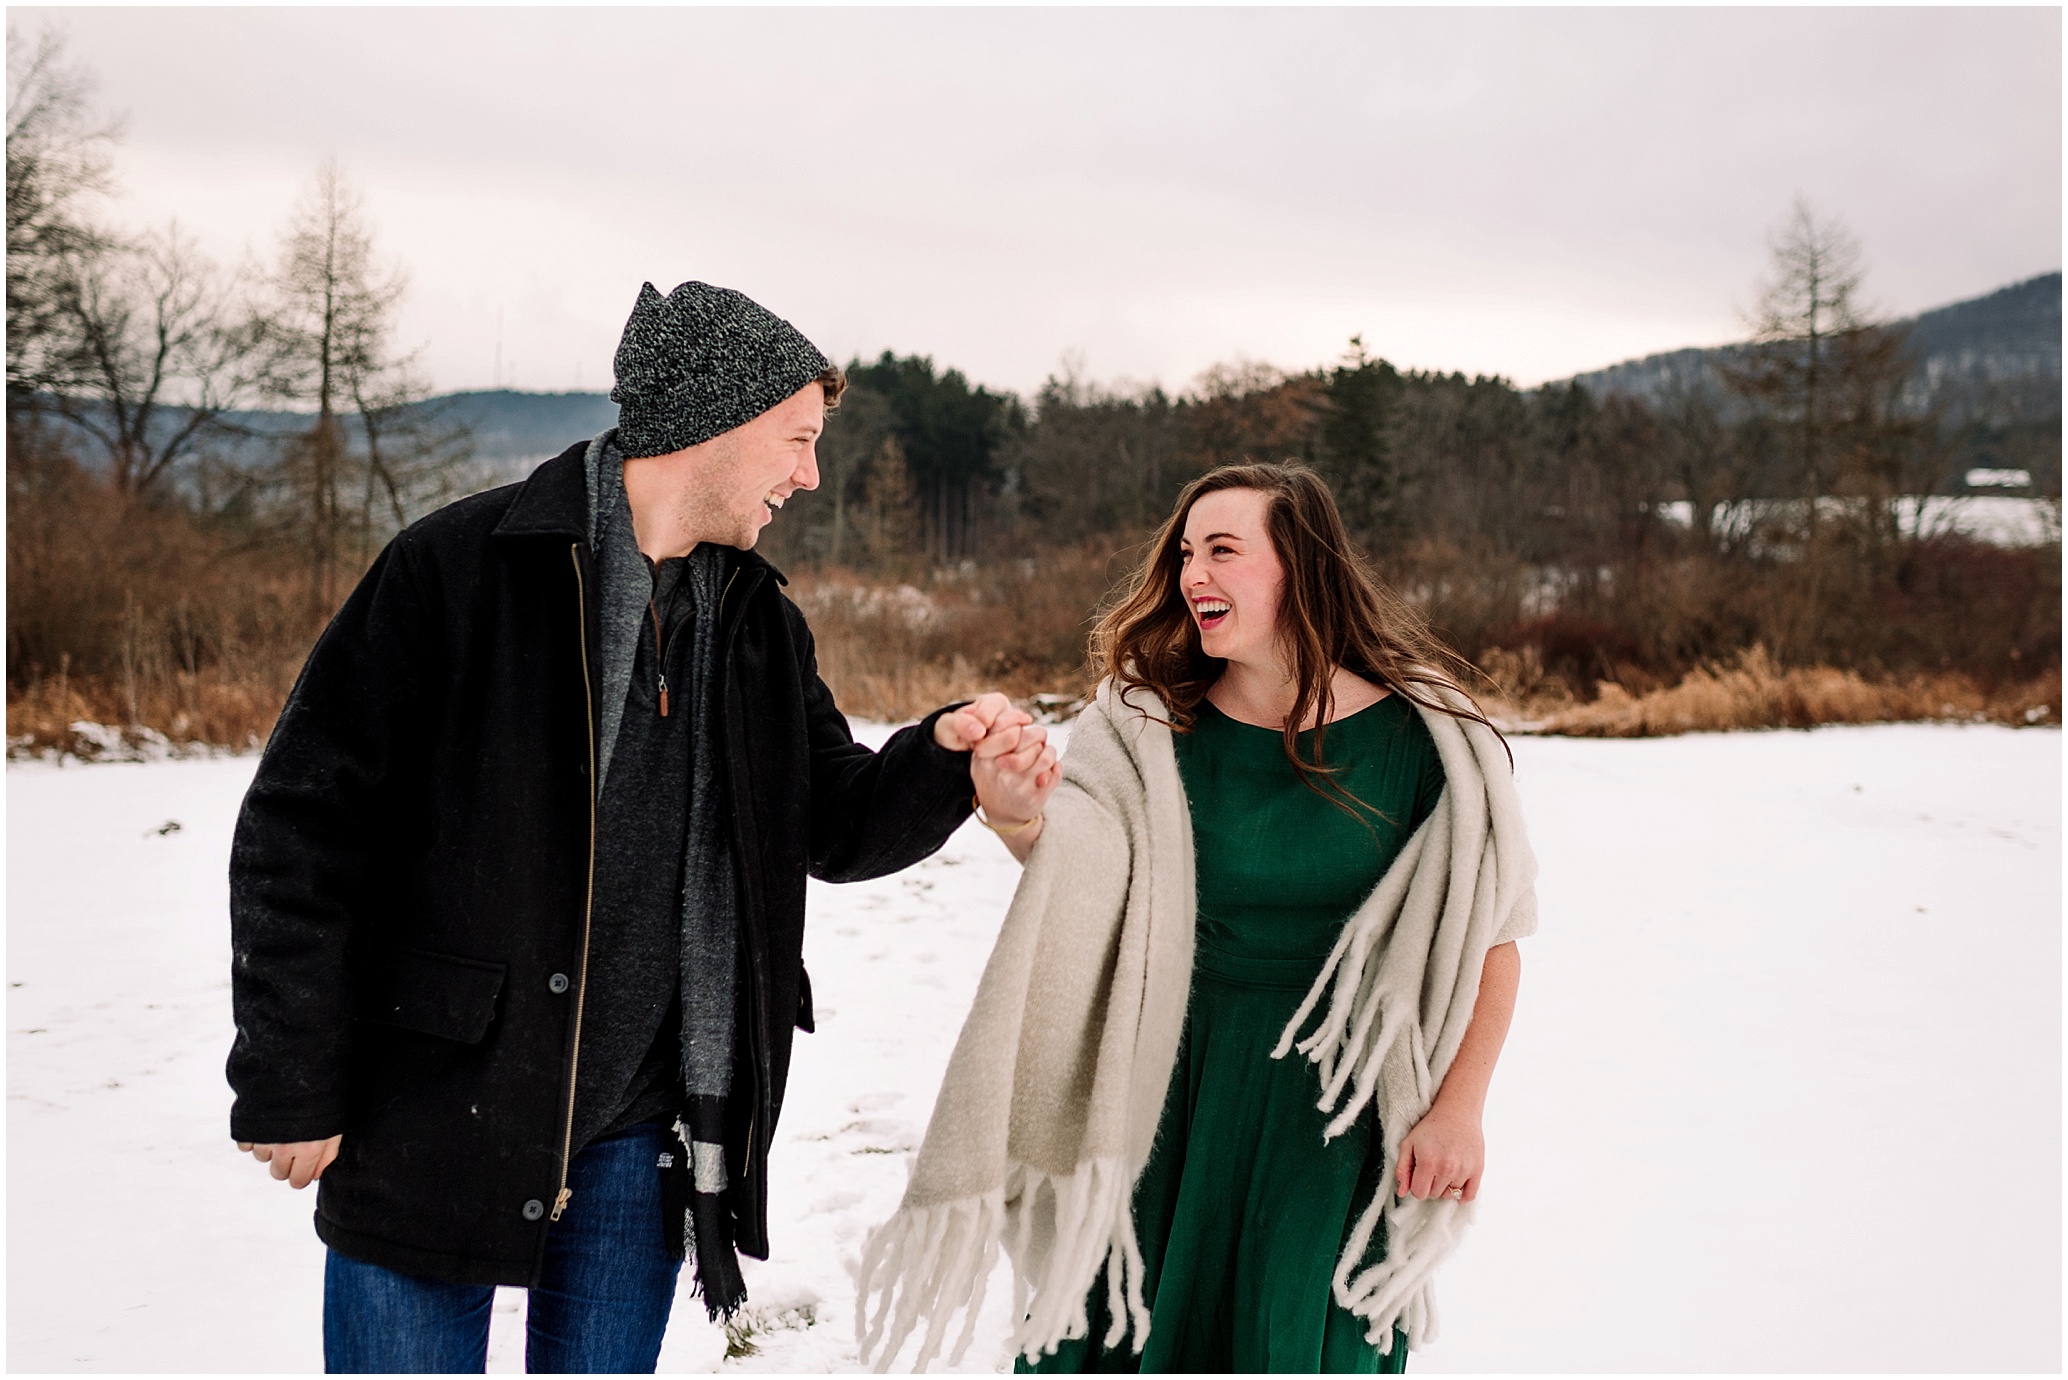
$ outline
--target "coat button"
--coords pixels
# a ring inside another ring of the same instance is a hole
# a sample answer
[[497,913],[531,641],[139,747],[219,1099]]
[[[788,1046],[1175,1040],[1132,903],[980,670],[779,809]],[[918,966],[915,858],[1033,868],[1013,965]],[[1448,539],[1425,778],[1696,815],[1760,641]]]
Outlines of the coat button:
[[555,994],[564,994],[570,986],[570,981],[565,973],[553,973],[548,980],[548,986],[550,991]]
[[522,1208],[522,1214],[526,1221],[538,1221],[545,1215],[545,1205],[541,1200],[533,1199],[525,1202]]

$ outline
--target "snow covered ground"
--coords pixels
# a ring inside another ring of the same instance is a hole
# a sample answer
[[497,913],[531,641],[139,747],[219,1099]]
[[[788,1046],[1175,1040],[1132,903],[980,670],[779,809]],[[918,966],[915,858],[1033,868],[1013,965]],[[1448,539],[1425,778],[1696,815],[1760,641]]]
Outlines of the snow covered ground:
[[[1442,1277],[1444,1336],[1412,1360],[1416,1371],[2047,1371],[2061,1368],[2061,739],[2057,731],[1906,726],[1635,741],[1519,740],[1514,745],[1542,864],[1543,933],[1526,943],[1522,1004],[1489,1110],[1490,1165],[1478,1228]],[[19,1371],[306,1371],[319,1369],[321,1249],[308,1225],[313,1195],[292,1193],[228,1145],[221,1064],[229,1039],[224,869],[230,826],[253,761],[237,759],[8,769],[8,1365]],[[890,1212],[1016,871],[1000,845],[972,826],[920,868],[869,885],[815,889],[807,954],[818,997],[819,1034],[803,1038],[773,1164],[774,1258],[748,1265],[753,1354],[732,1358],[694,1299],[679,1298],[662,1370],[854,1370],[851,1270],[865,1230]],[[491,1369],[521,1370],[521,1293],[500,1296]],[[1003,1288],[968,1368],[1004,1368]]]

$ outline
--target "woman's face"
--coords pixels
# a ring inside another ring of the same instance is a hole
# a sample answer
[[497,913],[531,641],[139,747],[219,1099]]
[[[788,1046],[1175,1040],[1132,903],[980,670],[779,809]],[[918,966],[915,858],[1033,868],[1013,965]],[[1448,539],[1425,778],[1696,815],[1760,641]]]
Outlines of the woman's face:
[[1182,536],[1179,587],[1188,603],[1206,656],[1271,668],[1281,662],[1277,618],[1286,573],[1265,527],[1269,495],[1254,489],[1226,489],[1207,494],[1194,503],[1187,516]]

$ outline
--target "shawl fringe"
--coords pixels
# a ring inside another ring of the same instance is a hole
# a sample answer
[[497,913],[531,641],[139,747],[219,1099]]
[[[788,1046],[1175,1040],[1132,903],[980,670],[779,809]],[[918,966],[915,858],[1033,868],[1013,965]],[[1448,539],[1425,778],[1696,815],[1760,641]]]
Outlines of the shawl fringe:
[[872,1369],[884,1373],[924,1317],[928,1324],[912,1368],[919,1373],[938,1357],[954,1313],[963,1313],[963,1325],[947,1363],[959,1365],[971,1343],[1001,1243],[1015,1260],[1012,1350],[1031,1360],[1089,1332],[1088,1297],[1102,1267],[1106,1270],[1112,1324],[1102,1344],[1110,1350],[1131,1332],[1137,1354],[1146,1342],[1150,1316],[1143,1294],[1144,1267],[1131,1213],[1131,1192],[1139,1170],[1115,1159],[1095,1159],[1068,1175],[1050,1175],[1024,1165],[1012,1166],[1007,1190],[929,1206],[906,1205],[870,1235],[865,1245],[857,1282],[856,1328],[864,1364],[881,1347]]
[[[1450,771],[1444,799],[1406,844],[1373,893],[1354,913],[1272,1052],[1274,1060],[1296,1052],[1316,1065],[1322,1087],[1317,1109],[1334,1114],[1323,1134],[1326,1140],[1340,1135],[1376,1104],[1382,1114],[1383,1160],[1380,1184],[1346,1242],[1332,1279],[1336,1302],[1368,1323],[1367,1339],[1389,1354],[1397,1326],[1417,1348],[1436,1338],[1437,1322],[1432,1276],[1456,1248],[1475,1215],[1472,1203],[1397,1196],[1393,1193],[1404,1135],[1430,1110],[1464,1027],[1450,1019],[1438,1037],[1442,1069],[1435,1071],[1424,1031],[1424,968],[1387,963],[1391,952],[1430,953],[1446,911],[1463,903],[1468,926],[1488,935],[1520,906],[1533,916],[1535,863],[1522,839],[1512,784],[1492,760],[1492,735],[1476,724],[1431,724],[1440,744],[1453,737],[1474,752],[1483,773],[1484,794],[1455,799],[1460,772]],[[1465,949],[1465,965],[1476,965],[1451,1006],[1469,1021],[1485,939]],[[1480,834],[1480,848],[1461,870],[1453,856],[1461,811],[1469,821],[1463,832]],[[1382,1218],[1386,1227],[1387,1259],[1366,1269],[1358,1269]],[[1326,1000],[1317,1028],[1303,1038],[1298,1033]],[[1425,858],[1452,861],[1452,867],[1422,867]],[[1499,854],[1504,833],[1509,856]]]

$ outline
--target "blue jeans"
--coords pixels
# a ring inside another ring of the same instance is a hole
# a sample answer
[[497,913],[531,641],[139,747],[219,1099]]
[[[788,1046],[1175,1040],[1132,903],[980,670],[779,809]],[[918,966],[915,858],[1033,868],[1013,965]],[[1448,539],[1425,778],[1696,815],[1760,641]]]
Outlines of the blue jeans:
[[[655,1120],[584,1148],[570,1165],[568,1208],[548,1232],[540,1285],[528,1291],[526,1369],[534,1373],[652,1373],[666,1329],[681,1261],[664,1228],[658,1156],[682,1148],[664,1124]],[[494,1286],[454,1284],[406,1275],[330,1252],[325,1275],[324,1340],[326,1370],[331,1373],[481,1373],[485,1365]]]

